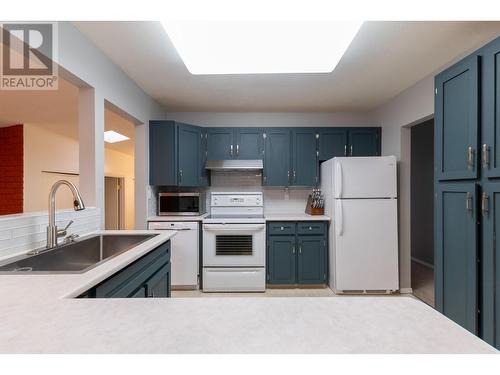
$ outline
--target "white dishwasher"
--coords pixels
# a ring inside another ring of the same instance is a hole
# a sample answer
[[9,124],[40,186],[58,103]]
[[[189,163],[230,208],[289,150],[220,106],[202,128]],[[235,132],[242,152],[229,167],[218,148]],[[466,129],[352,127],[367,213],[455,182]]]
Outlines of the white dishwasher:
[[179,221],[171,222],[164,221],[160,222],[149,222],[148,228],[152,230],[179,231],[171,240],[171,281],[172,289],[198,289],[199,261],[199,222],[187,222]]

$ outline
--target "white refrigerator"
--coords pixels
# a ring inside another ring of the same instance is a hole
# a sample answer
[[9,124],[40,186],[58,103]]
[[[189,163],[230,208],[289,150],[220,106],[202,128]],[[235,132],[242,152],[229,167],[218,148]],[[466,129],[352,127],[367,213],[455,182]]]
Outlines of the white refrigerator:
[[325,199],[325,214],[332,218],[329,236],[329,285],[337,293],[374,293],[395,291],[399,289],[398,252],[397,185],[397,165],[395,156],[386,156],[382,157],[337,157],[321,163],[321,186]]

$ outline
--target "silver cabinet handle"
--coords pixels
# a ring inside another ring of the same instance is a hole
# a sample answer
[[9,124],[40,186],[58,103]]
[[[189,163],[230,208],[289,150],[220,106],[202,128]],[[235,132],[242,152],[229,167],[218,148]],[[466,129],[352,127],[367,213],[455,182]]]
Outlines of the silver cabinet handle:
[[489,148],[487,144],[483,144],[482,147],[482,160],[483,168],[489,168],[490,161],[488,160],[490,159],[489,154]]
[[292,253],[295,254],[295,245],[292,245]]
[[181,168],[179,171],[179,183],[181,183],[182,179],[182,175],[183,173]]
[[233,156],[233,146],[231,143],[230,148],[230,155]]
[[302,251],[302,247],[300,243],[299,245],[299,253],[300,255]]
[[290,171],[288,171],[287,174],[287,180],[289,184],[290,182]]
[[294,169],[293,174],[293,182],[296,182],[296,172]]
[[483,217],[488,215],[489,211],[489,197],[487,193],[485,192],[482,193],[481,202],[481,212]]
[[474,151],[472,147],[470,145],[467,149],[466,155],[467,161],[466,165],[468,170],[472,170],[474,166]]
[[344,156],[347,156],[347,144],[345,144],[344,147]]
[[351,143],[350,150],[350,156],[354,155],[353,154],[353,146]]
[[473,206],[472,208],[473,201],[472,194],[469,192],[467,192],[466,197],[466,210],[471,213],[473,212]]
[[239,144],[237,144],[236,147],[236,156],[239,156]]
[[284,229],[283,225],[282,227],[281,225],[280,230],[283,231]]

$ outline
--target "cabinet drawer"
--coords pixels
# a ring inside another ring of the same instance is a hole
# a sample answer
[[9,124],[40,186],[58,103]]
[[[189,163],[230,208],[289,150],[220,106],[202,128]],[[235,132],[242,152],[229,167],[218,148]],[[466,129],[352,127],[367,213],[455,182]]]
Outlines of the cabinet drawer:
[[268,223],[268,234],[271,235],[286,235],[295,234],[296,230],[295,225],[296,227],[296,222],[272,222]]
[[323,222],[299,222],[297,226],[297,233],[300,234],[308,234],[321,235],[325,234],[326,230],[326,224]]

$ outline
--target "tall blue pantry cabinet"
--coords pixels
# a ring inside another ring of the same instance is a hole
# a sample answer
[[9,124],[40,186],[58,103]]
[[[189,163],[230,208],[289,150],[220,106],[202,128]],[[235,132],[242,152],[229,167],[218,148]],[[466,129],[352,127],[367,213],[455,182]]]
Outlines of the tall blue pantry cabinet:
[[436,76],[435,81],[435,274],[436,308],[451,319],[494,346],[500,349],[500,246],[495,239],[500,226],[500,41],[499,37]]

